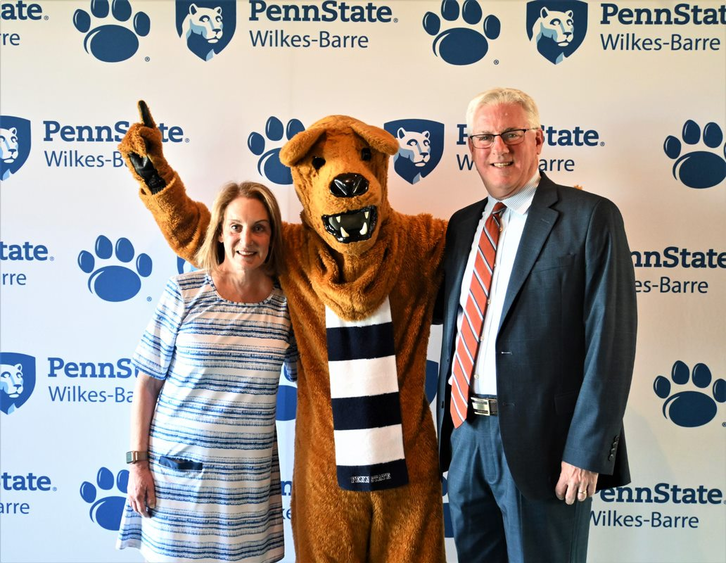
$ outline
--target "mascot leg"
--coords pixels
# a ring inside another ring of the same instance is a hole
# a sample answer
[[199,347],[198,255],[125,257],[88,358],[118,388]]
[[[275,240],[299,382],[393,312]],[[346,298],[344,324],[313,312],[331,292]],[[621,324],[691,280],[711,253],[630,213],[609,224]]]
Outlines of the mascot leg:
[[420,484],[374,493],[373,506],[374,513],[370,547],[370,562],[431,563],[445,563],[442,497],[440,487],[424,483]]
[[372,516],[370,494],[359,494],[339,489],[336,483],[324,478],[322,482],[298,486],[301,480],[293,478],[293,495],[291,503],[292,525],[297,563],[364,563],[375,560],[368,558],[368,548]]

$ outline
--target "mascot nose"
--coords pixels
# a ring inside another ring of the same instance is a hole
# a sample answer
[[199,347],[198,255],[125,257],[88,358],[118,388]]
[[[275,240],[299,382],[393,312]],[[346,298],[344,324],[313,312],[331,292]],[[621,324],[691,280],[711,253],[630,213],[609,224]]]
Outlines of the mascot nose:
[[341,174],[334,178],[330,185],[330,192],[337,197],[347,198],[361,195],[367,192],[369,187],[368,180],[360,174],[352,173]]

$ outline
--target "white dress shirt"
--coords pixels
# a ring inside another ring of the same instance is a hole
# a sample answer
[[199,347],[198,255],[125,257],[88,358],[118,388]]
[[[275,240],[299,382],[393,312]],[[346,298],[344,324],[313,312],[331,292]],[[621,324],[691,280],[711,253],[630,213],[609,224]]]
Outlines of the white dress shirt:
[[[540,178],[539,171],[534,175],[521,191],[513,196],[502,201],[506,207],[501,219],[501,229],[490,291],[490,301],[487,307],[482,332],[482,340],[476,358],[472,391],[477,394],[497,396],[496,377],[496,353],[495,346],[497,332],[500,324],[504,301],[516,256],[529,210]],[[477,250],[479,240],[486,221],[498,200],[489,196],[474,237],[462,282],[457,321],[457,336],[460,329],[465,305],[468,298]]]

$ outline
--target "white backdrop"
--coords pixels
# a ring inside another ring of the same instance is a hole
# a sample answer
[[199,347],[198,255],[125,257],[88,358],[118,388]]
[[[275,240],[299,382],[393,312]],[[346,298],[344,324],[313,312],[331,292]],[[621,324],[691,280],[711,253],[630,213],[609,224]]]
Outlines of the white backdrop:
[[[616,201],[623,213],[636,267],[640,325],[634,380],[625,422],[634,483],[594,499],[589,560],[596,562],[723,562],[726,558],[726,380],[726,278],[726,148],[726,6],[718,2],[533,2],[477,0],[293,0],[197,1],[198,8],[223,7],[223,38],[215,47],[194,36],[189,44],[177,31],[191,0],[3,0],[0,4],[0,176],[0,361],[1,365],[0,560],[4,562],[141,561],[138,552],[113,550],[123,495],[131,393],[135,378],[128,361],[168,278],[182,268],[136,196],[137,187],[115,149],[128,124],[136,120],[135,100],[146,99],[157,121],[167,128],[166,154],[196,199],[209,203],[224,181],[252,179],[269,184],[280,200],[285,220],[297,222],[300,206],[275,157],[287,136],[277,129],[298,118],[305,126],[330,113],[348,114],[380,126],[403,126],[411,134],[430,131],[432,157],[419,178],[391,164],[389,193],[394,207],[406,213],[428,212],[443,218],[484,195],[477,173],[469,169],[463,131],[465,104],[477,93],[496,84],[522,88],[538,100],[547,140],[540,167],[559,183],[576,184]],[[288,514],[294,425],[294,387],[281,386],[278,428],[283,468],[287,561],[294,561]],[[562,61],[528,37],[542,7],[574,20],[573,38]],[[447,539],[448,560],[455,561],[453,540]],[[435,330],[429,358],[437,359]],[[136,264],[143,254],[152,270]]]

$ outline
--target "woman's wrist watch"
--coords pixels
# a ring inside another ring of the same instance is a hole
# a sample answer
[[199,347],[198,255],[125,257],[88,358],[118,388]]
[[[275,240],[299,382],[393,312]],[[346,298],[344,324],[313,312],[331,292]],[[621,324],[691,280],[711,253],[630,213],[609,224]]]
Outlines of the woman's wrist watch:
[[126,462],[130,464],[136,463],[140,461],[145,461],[149,459],[148,452],[146,451],[135,451],[134,450],[126,452]]

